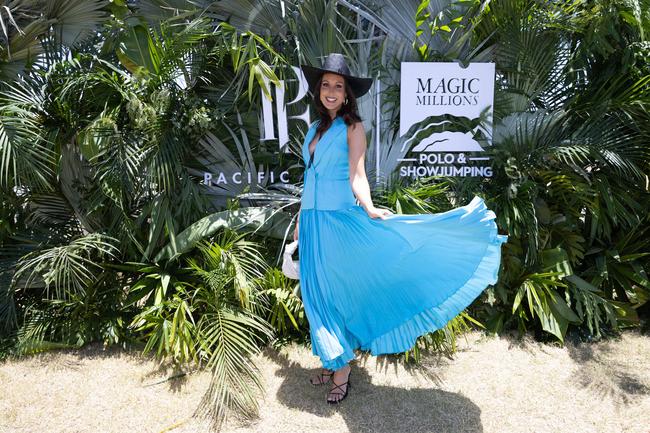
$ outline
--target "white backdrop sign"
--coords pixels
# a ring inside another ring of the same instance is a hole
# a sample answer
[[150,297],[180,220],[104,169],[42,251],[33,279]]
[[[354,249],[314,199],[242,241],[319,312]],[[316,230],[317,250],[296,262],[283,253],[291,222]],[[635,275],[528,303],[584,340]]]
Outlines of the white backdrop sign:
[[[431,116],[448,115],[469,120],[478,119],[483,111],[487,109],[487,123],[492,124],[492,110],[494,95],[495,63],[471,63],[466,69],[457,63],[419,62],[403,62],[401,66],[400,113],[400,136],[404,136],[411,126]],[[447,120],[433,124],[423,125],[417,132],[433,127],[441,130],[418,142],[408,139],[404,142],[403,151],[408,150],[405,146],[413,146],[409,151],[417,156],[399,159],[406,165],[400,166],[400,175],[413,177],[432,176],[476,176],[491,177],[491,167],[475,165],[475,161],[485,161],[490,158],[475,155],[484,150],[474,138],[480,131],[491,145],[492,130],[481,125],[469,131],[445,130],[445,123],[453,123]]]

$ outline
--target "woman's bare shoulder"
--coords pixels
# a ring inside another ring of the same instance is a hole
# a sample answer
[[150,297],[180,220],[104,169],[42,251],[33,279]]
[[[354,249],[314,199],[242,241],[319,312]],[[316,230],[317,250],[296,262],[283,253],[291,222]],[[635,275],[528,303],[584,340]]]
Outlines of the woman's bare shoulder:
[[359,135],[364,135],[365,137],[365,130],[362,121],[358,121],[348,125],[347,126],[348,136]]
[[352,148],[356,148],[361,149],[365,148],[366,144],[366,134],[362,123],[363,122],[359,121],[353,124],[348,125],[347,136],[348,145]]

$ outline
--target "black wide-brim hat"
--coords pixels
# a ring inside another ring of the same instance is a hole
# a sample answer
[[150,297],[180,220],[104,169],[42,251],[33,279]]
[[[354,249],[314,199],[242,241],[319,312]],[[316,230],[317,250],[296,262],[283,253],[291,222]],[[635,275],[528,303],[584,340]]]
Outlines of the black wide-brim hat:
[[370,90],[373,80],[370,78],[357,77],[352,75],[348,67],[342,54],[338,53],[330,53],[325,59],[321,68],[305,65],[300,66],[309,85],[309,89],[313,95],[318,81],[323,74],[328,72],[337,74],[343,76],[349,84],[356,99],[364,95]]

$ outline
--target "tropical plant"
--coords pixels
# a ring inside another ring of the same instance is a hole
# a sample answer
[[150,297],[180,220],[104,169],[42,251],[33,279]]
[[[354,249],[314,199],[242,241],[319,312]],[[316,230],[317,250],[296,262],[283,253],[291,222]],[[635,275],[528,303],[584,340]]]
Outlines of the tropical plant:
[[[512,328],[546,333],[561,341],[575,328],[596,336],[640,322],[638,311],[648,306],[650,257],[647,229],[650,201],[647,179],[650,168],[647,139],[650,134],[648,44],[650,22],[648,1],[572,1],[498,0],[486,1],[280,0],[162,1],[0,0],[0,354],[33,352],[100,341],[106,344],[143,343],[144,349],[180,363],[200,363],[213,371],[213,382],[197,413],[210,414],[219,427],[230,408],[252,417],[258,409],[254,393],[262,384],[250,357],[268,342],[308,341],[307,323],[297,287],[276,269],[281,251],[293,228],[292,208],[300,200],[300,144],[304,136],[307,102],[294,100],[300,93],[290,65],[317,64],[327,52],[343,52],[355,73],[377,78],[369,96],[359,101],[368,136],[367,171],[376,202],[402,213],[440,212],[465,203],[474,193],[483,196],[510,240],[503,247],[499,282],[445,328],[424,336],[402,358],[418,360],[424,349],[453,353],[457,336],[474,324],[494,332]],[[440,130],[439,120],[454,128],[488,127],[484,119],[427,118],[404,136],[399,135],[399,90],[401,61],[494,61],[497,69],[492,144],[486,148],[494,174],[490,179],[425,177],[414,181],[398,176],[399,161],[414,142]],[[261,139],[259,124],[262,98],[279,98],[274,110],[286,108],[290,140],[286,148]],[[262,182],[221,182],[220,174],[240,171]],[[266,173],[276,168],[289,172],[295,183],[272,182]],[[206,171],[218,179],[208,186]]]
[[108,18],[107,2],[100,0],[81,0],[59,1],[35,0],[1,0],[0,6],[0,84],[10,83],[33,68],[50,65],[53,61],[63,59],[70,48],[80,48],[92,38],[94,34]]
[[288,341],[295,340],[301,342],[305,342],[309,336],[307,319],[300,295],[300,288],[298,282],[290,280],[277,268],[269,268],[262,281],[263,289],[261,293],[265,296],[268,307],[267,320],[277,333],[277,339],[273,341],[276,346],[282,345]]
[[[239,209],[235,193],[226,209],[219,200],[209,201],[208,191],[191,172],[200,166],[198,154],[208,133],[232,152],[238,151],[230,140],[245,128],[247,115],[239,112],[259,100],[259,89],[268,95],[268,83],[279,83],[271,67],[282,62],[281,56],[258,34],[239,31],[227,23],[215,23],[191,8],[181,15],[173,14],[152,26],[140,12],[163,7],[152,2],[129,6],[124,2],[23,2],[0,8],[4,20],[11,13],[10,38],[20,39],[23,24],[31,19],[51,25],[30,42],[41,47],[20,64],[17,56],[0,60],[3,81],[0,98],[0,195],[3,206],[0,228],[0,244],[2,260],[0,295],[0,337],[4,353],[22,354],[61,347],[77,347],[95,340],[108,344],[145,342],[144,351],[152,350],[179,363],[198,361],[213,369],[213,381],[205,401],[213,406],[203,410],[221,416],[228,407],[250,415],[256,410],[251,384],[260,386],[250,356],[273,334],[265,319],[268,307],[256,288],[266,260],[244,241],[217,238],[217,229],[226,230],[230,224],[243,232],[253,225],[265,233],[264,219]],[[189,239],[185,249],[182,232],[215,210],[226,222]],[[205,278],[218,255],[232,280],[225,279],[221,287]],[[248,142],[245,157],[237,163],[256,167]],[[280,229],[269,223],[268,233],[279,237]],[[55,10],[62,27],[48,13]],[[274,210],[269,207],[260,209],[265,216]],[[173,256],[159,255],[160,250],[174,252]],[[12,51],[3,44],[2,57]],[[211,247],[212,262],[205,259]],[[198,241],[212,241],[210,248]]]
[[210,418],[218,429],[226,418],[228,409],[237,411],[239,415],[250,417],[257,413],[258,407],[255,390],[262,388],[257,369],[249,358],[273,337],[273,328],[265,319],[267,312],[261,282],[265,262],[259,251],[259,245],[242,238],[246,236],[224,228],[209,241],[198,244],[193,255],[180,259],[185,264],[180,268],[176,262],[167,262],[166,268],[142,264],[132,264],[121,268],[142,275],[128,290],[127,306],[138,306],[129,327],[136,335],[140,334],[146,342],[144,353],[155,351],[157,357],[171,360],[179,364],[195,364],[209,369],[212,373],[211,383],[196,413]]
[[[638,323],[636,299],[647,300],[647,246],[640,242],[633,249],[634,271],[621,268],[625,276],[615,280],[596,279],[590,256],[596,258],[602,271],[606,251],[611,244],[630,242],[618,238],[625,233],[637,239],[647,210],[647,188],[648,150],[644,143],[646,115],[636,116],[639,104],[647,103],[650,77],[633,73],[625,60],[614,61],[618,68],[594,71],[592,66],[602,61],[599,47],[589,48],[590,38],[584,18],[590,7],[586,2],[546,3],[531,1],[491,1],[472,20],[473,46],[486,46],[497,66],[497,87],[495,95],[493,146],[487,149],[495,176],[479,185],[473,179],[454,181],[455,195],[468,198],[480,188],[497,214],[497,222],[510,237],[504,251],[503,270],[498,284],[486,292],[488,302],[493,305],[502,303],[503,307],[492,309],[487,318],[488,328],[499,331],[511,320],[523,331],[530,325],[538,326],[563,341],[569,324],[584,323],[599,338],[604,317],[613,329]],[[626,5],[618,4],[618,18],[610,17],[609,25],[616,23],[624,40],[634,39]]]
[[[275,63],[279,58],[256,34],[240,34],[226,24],[214,28],[203,18],[184,22],[175,17],[149,31],[141,25],[141,17],[118,2],[108,27],[124,22],[125,32],[105,34],[103,48],[119,46],[118,52],[106,53],[105,59],[79,52],[65,60],[45,59],[44,67],[32,71],[21,80],[8,85],[2,96],[0,127],[0,154],[3,162],[0,177],[4,202],[21,204],[5,219],[10,220],[20,213],[28,214],[23,232],[12,231],[3,234],[3,251],[13,251],[12,257],[23,255],[35,248],[43,254],[48,248],[65,245],[76,237],[92,234],[110,234],[119,246],[119,260],[152,260],[155,251],[170,241],[175,245],[175,233],[208,213],[212,206],[200,192],[201,188],[188,170],[195,157],[191,150],[206,129],[205,124],[197,133],[194,121],[206,107],[195,108],[194,101],[206,98],[226,113],[230,108],[211,99],[210,84],[218,85],[227,90],[232,83],[242,83],[226,93],[231,100],[246,100],[252,95],[251,84],[278,80],[260,55],[268,55]],[[235,80],[222,83],[218,73],[198,79],[193,73],[198,64],[211,71],[223,71],[225,77]],[[145,38],[147,45],[138,45],[138,38]]]

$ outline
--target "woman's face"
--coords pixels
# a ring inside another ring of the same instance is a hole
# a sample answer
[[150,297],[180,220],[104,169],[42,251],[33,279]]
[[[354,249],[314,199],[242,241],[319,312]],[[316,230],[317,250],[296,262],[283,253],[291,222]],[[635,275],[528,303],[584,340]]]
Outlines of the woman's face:
[[343,77],[337,74],[331,73],[324,73],[322,77],[320,89],[320,99],[322,103],[328,111],[335,113],[340,109],[346,99],[345,86],[345,82]]

